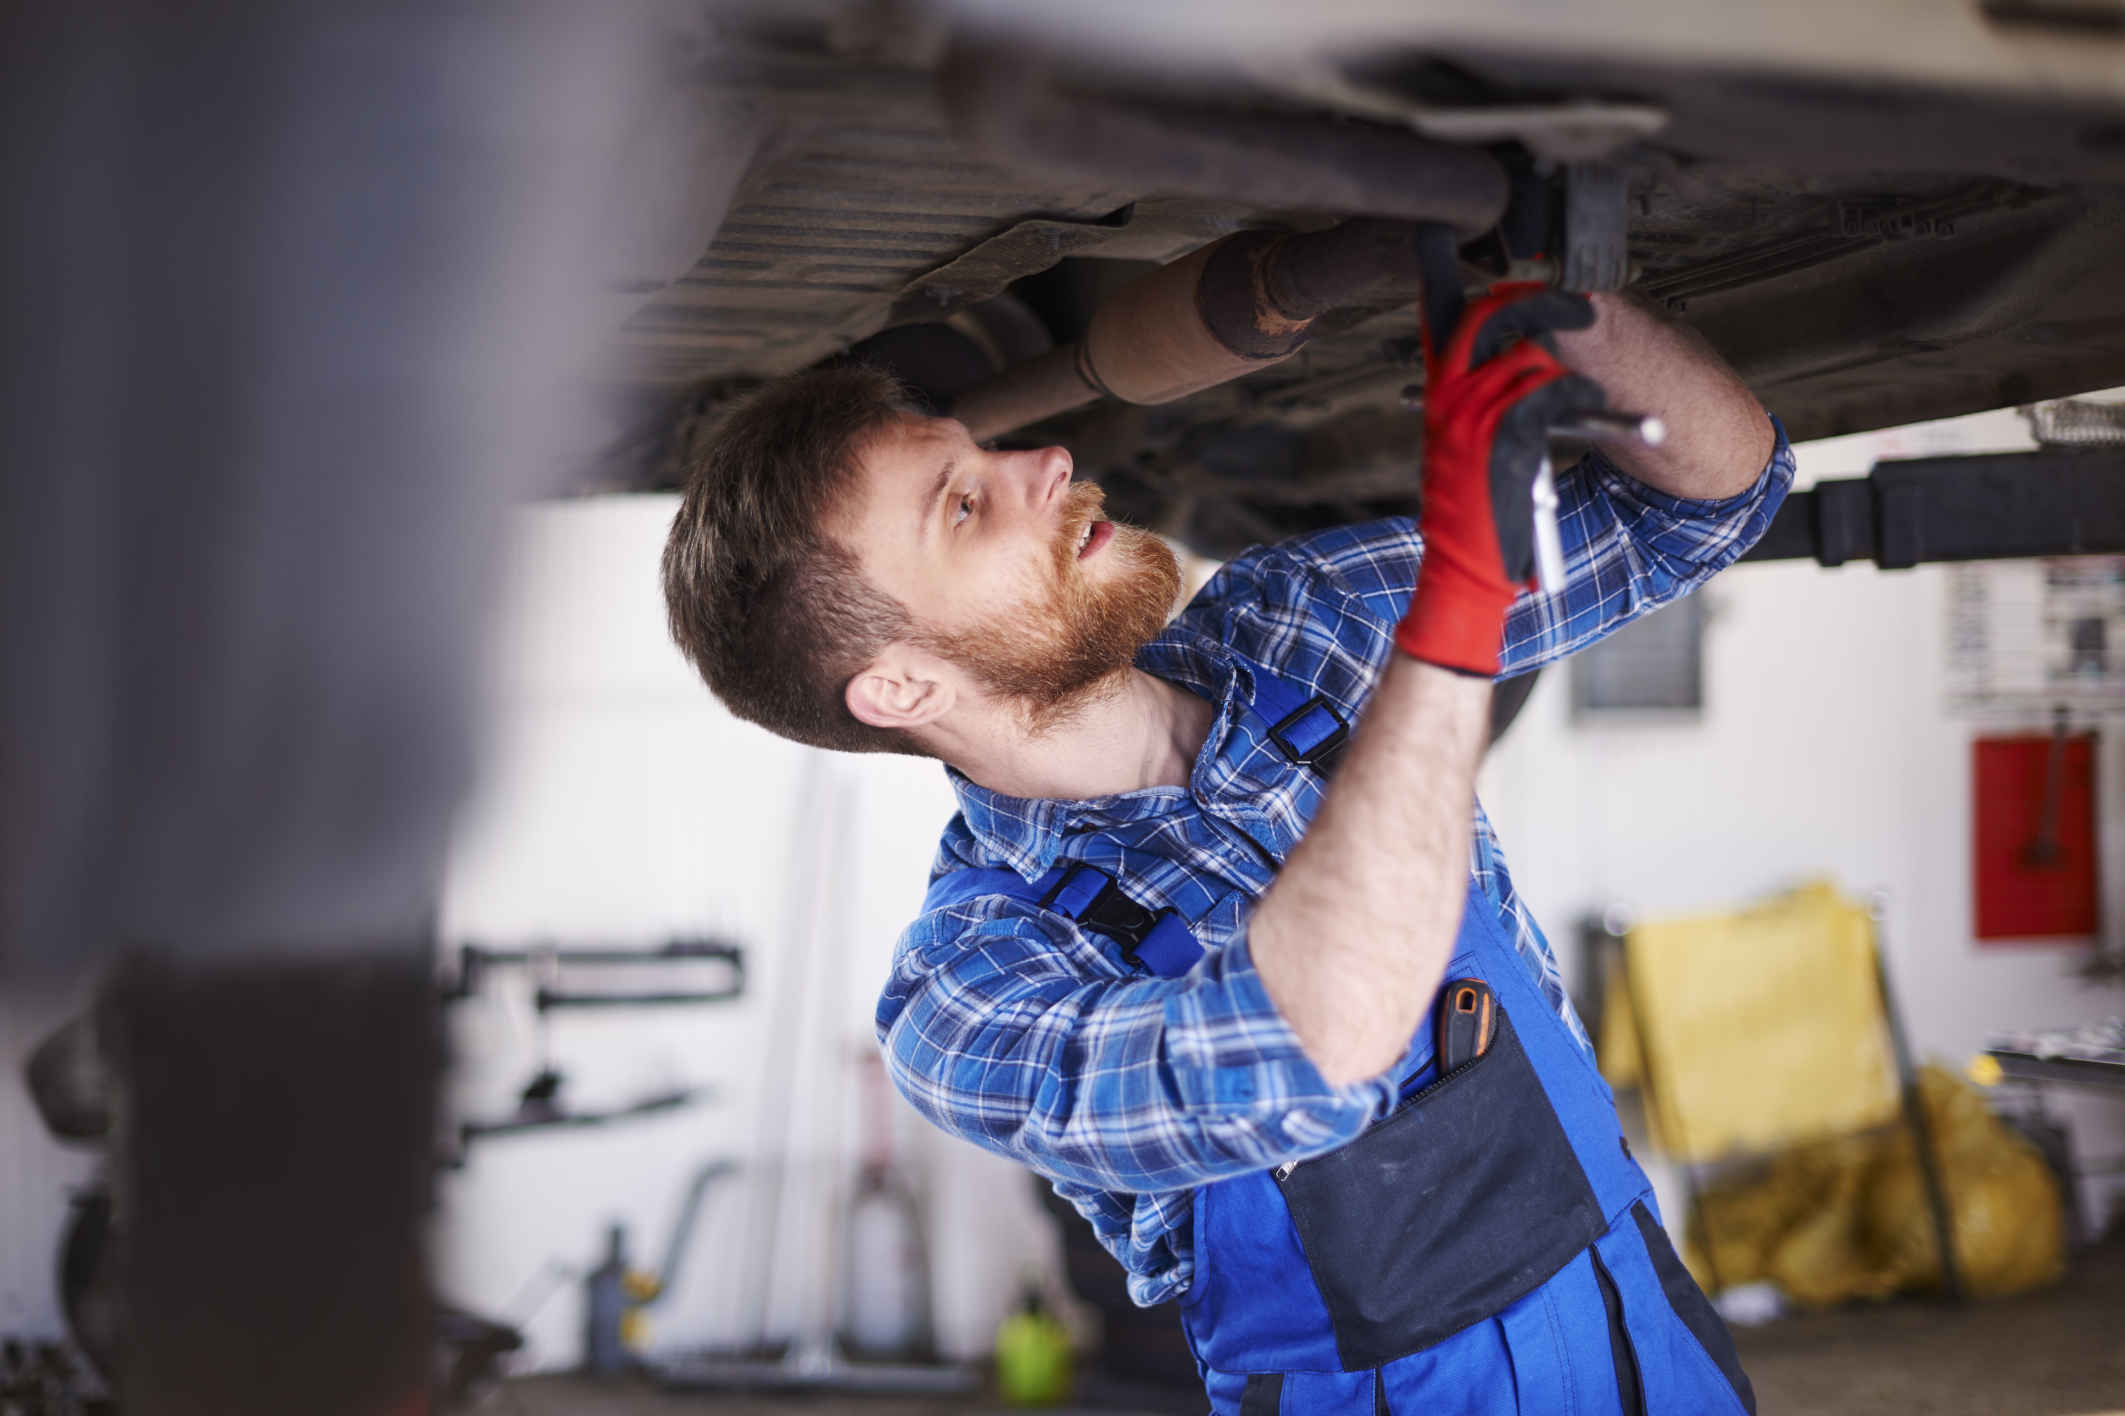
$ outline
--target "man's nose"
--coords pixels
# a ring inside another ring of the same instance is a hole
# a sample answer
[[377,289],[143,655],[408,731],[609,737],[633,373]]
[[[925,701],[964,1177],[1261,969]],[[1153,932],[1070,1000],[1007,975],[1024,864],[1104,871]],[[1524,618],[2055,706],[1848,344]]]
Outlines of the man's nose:
[[1011,472],[1022,487],[1029,509],[1036,511],[1045,510],[1064,495],[1071,478],[1073,465],[1068,451],[1059,446],[1014,451],[1005,455],[1011,459]]

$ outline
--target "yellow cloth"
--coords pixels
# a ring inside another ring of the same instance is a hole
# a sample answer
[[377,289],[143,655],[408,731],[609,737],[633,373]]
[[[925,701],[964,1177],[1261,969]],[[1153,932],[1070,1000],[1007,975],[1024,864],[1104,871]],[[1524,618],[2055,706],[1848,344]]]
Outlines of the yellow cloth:
[[1655,1145],[1666,1154],[1691,1162],[1772,1150],[1879,1126],[1895,1118],[1898,1102],[1875,961],[1872,921],[1864,908],[1819,882],[1742,912],[1647,922],[1634,927],[1626,940],[1627,989],[1612,978],[1598,1051],[1602,1070],[1613,1086],[1644,1084]]
[[[1779,1156],[1756,1178],[1705,1192],[1685,1257],[1702,1284],[1727,1287],[1769,1279],[1799,1304],[1812,1307],[1942,1286],[1937,1239],[1909,1128],[1800,1146]],[[1944,1070],[1929,1066],[1921,1072],[1921,1094],[1949,1203],[1958,1265],[1966,1292],[1973,1297],[2003,1296],[2049,1285],[2065,1268],[2063,1213],[2056,1180],[2040,1153],[1991,1114],[1976,1090]]]

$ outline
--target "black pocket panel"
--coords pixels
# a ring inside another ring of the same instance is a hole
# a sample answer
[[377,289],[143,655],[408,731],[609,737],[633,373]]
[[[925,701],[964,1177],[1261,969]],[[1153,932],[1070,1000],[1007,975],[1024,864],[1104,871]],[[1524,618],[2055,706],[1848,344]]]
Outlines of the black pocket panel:
[[1501,1011],[1497,1035],[1487,1053],[1416,1097],[1346,1147],[1293,1168],[1280,1182],[1315,1280],[1326,1302],[1345,1371],[1370,1369],[1428,1347],[1508,1306],[1546,1281],[1607,1229],[1589,1182],[1508,1018]]

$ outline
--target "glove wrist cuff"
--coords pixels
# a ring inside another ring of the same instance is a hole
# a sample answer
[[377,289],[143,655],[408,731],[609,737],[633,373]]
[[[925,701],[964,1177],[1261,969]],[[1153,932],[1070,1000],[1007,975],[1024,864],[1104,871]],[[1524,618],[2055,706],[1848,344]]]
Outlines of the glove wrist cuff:
[[1420,577],[1409,611],[1393,633],[1396,645],[1414,658],[1470,676],[1493,677],[1500,671],[1500,651],[1506,615],[1517,592],[1508,588],[1502,595],[1495,589],[1454,579]]

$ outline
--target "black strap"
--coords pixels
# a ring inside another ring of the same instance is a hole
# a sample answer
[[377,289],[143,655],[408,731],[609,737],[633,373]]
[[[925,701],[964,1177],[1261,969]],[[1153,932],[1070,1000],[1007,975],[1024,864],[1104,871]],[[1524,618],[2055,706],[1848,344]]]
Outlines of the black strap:
[[1280,1416],[1281,1396],[1284,1377],[1282,1373],[1250,1374],[1245,1381],[1240,1406],[1240,1416]]
[[1606,1315],[1613,1366],[1621,1409],[1625,1416],[1645,1416],[1646,1410],[1639,1368],[1627,1329],[1620,1293],[1597,1248],[1590,1245],[1586,1251],[1590,1257]]
[[1205,952],[1186,922],[1173,909],[1150,910],[1131,898],[1107,872],[1082,861],[1059,864],[1051,874],[1057,877],[1038,898],[1039,908],[1054,910],[1116,941],[1128,959],[1161,977],[1178,977],[1186,973]]
[[1416,241],[1422,287],[1421,298],[1424,318],[1432,349],[1442,357],[1465,308],[1457,237],[1453,228],[1442,223],[1423,222],[1417,224]]
[[1149,935],[1160,917],[1130,898],[1107,873],[1082,862],[1073,862],[1038,902],[1042,909],[1057,908],[1083,925],[1108,935],[1132,954]]

